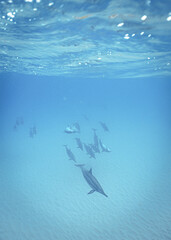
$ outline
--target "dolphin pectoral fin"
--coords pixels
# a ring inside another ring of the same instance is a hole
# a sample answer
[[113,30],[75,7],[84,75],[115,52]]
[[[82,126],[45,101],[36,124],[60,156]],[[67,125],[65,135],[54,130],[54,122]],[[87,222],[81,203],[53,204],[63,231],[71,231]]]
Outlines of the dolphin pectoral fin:
[[92,173],[92,168],[90,168],[89,173],[93,174]]
[[95,192],[96,191],[92,189],[88,194],[91,194]]
[[84,164],[75,164],[76,167],[80,167],[80,168],[86,165]]

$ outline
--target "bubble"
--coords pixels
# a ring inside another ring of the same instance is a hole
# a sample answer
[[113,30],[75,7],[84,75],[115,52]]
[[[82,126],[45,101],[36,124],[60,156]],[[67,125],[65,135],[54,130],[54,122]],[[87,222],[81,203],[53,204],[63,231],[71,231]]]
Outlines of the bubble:
[[123,21],[122,23],[120,23],[116,26],[118,27],[122,27],[124,25]]
[[147,19],[147,16],[145,15],[141,17],[141,20],[144,21]]

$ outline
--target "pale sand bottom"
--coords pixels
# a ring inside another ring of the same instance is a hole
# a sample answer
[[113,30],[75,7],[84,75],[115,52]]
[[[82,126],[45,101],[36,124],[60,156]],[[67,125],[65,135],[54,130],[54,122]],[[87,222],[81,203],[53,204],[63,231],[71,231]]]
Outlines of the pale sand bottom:
[[[57,240],[55,239],[63,240],[67,239],[80,240],[158,240],[169,240],[171,235],[171,212],[170,203],[171,202],[169,164],[165,155],[162,159],[162,150],[153,143],[148,139],[144,147],[139,139],[123,139],[124,133],[118,130],[118,134],[115,130],[115,138],[109,133],[107,137],[102,131],[98,133],[109,144],[112,149],[112,153],[102,153],[98,155],[96,160],[90,159],[84,154],[74,148],[75,144],[71,136],[66,136],[62,133],[56,138],[47,138],[42,134],[32,141],[31,139],[23,140],[21,148],[17,150],[11,149],[12,150],[2,156],[0,175],[0,240]],[[93,167],[93,173],[97,178],[105,190],[109,197],[106,198],[98,193],[87,195],[90,189],[82,176],[81,171],[75,167],[73,162],[68,160],[64,149],[61,145],[67,142],[81,162],[87,163],[87,167]],[[129,135],[136,138],[136,134]],[[86,137],[82,133],[82,138]]]

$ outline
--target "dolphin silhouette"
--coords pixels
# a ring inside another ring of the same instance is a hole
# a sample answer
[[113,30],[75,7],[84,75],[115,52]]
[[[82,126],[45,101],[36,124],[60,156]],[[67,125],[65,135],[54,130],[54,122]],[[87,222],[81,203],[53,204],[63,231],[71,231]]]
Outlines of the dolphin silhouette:
[[64,146],[66,150],[66,152],[69,158],[69,160],[73,160],[75,163],[76,161],[75,157],[73,153],[67,146],[68,145],[64,145]]
[[95,160],[96,156],[95,158],[95,153],[93,151],[91,146],[84,143],[84,147],[87,153],[90,157],[90,158],[94,158]]
[[77,147],[81,149],[83,152],[83,145],[80,139],[81,138],[75,138],[77,145]]
[[94,144],[93,144],[95,149],[95,153],[96,152],[100,153],[99,146],[99,139],[96,133],[96,129],[93,128],[94,134]]
[[101,146],[102,152],[111,152],[110,148],[109,148],[100,141],[102,140],[99,140],[100,146]]
[[109,130],[107,126],[104,122],[100,122],[101,125],[104,130],[105,131],[109,132]]
[[96,191],[97,192],[101,193],[102,194],[107,197],[108,197],[105,193],[100,184],[97,180],[92,174],[92,169],[89,170],[89,171],[84,168],[84,164],[75,164],[75,166],[80,167],[83,175],[85,179],[89,185],[92,189],[88,194],[91,194]]

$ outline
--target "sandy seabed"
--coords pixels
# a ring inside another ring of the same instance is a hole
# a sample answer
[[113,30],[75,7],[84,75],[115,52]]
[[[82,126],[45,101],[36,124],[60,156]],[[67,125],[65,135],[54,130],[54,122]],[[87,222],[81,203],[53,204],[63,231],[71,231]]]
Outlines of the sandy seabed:
[[[109,133],[105,133],[99,129],[98,134],[112,149],[112,153],[100,153],[96,159],[91,159],[83,152],[76,148],[76,144],[74,140],[75,135],[69,136],[60,131],[55,131],[52,125],[48,132],[40,125],[38,134],[33,140],[27,136],[25,129],[17,132],[9,131],[3,140],[3,152],[1,149],[0,178],[0,240],[97,240],[169,240],[171,236],[171,214],[170,167],[168,159],[169,153],[163,158],[165,148],[160,146],[159,138],[154,137],[152,128],[150,133],[144,133],[143,129],[137,134],[135,126],[129,129],[125,135],[125,129],[117,129],[111,128]],[[98,179],[104,190],[109,197],[107,198],[97,192],[87,196],[87,194],[91,189],[85,181],[79,168],[76,168],[73,161],[69,161],[64,148],[62,144],[67,144],[74,152],[79,163],[85,163],[87,168],[92,167],[93,174]],[[91,126],[96,124],[94,123],[90,124],[83,129],[79,136],[85,142],[92,138]],[[113,125],[109,118],[108,122],[111,127]],[[66,125],[58,124],[61,129]],[[81,126],[86,123],[82,122]]]

